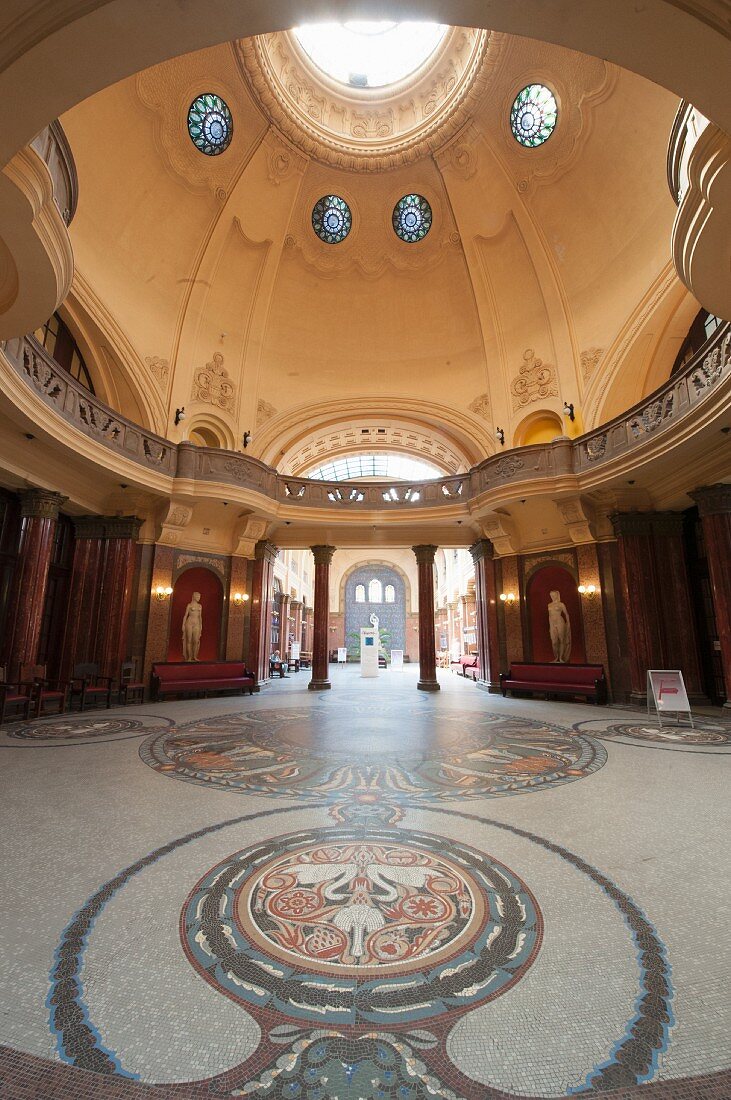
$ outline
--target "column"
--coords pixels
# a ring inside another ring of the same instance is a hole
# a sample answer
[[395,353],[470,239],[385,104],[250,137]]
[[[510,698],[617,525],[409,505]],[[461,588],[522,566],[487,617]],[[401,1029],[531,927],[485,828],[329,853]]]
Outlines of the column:
[[666,666],[682,670],[687,693],[692,702],[708,703],[704,690],[699,658],[699,650],[692,598],[690,589],[684,539],[684,513],[666,512],[653,515],[653,535],[659,603],[663,633],[663,653]]
[[720,648],[726,695],[725,707],[731,707],[731,484],[716,484],[697,489],[689,494],[698,504],[707,555],[713,603]]
[[420,545],[412,547],[417,562],[419,609],[419,644],[420,678],[417,684],[418,690],[436,692],[441,689],[436,677],[435,611],[434,600],[434,564],[437,547],[433,545]]
[[278,548],[266,540],[259,540],[255,546],[255,556],[252,583],[249,660],[251,668],[257,678],[258,684],[269,679],[269,661],[271,637],[272,586],[274,563],[279,552]]
[[301,644],[302,630],[302,610],[303,608],[302,601],[298,600],[292,600],[291,605],[294,617],[293,630],[294,639],[296,643]]
[[74,517],[74,552],[69,593],[69,603],[64,636],[60,669],[61,679],[68,679],[72,676],[75,665],[93,661],[97,634],[100,590],[99,575],[103,555],[104,539],[104,517],[92,516]]
[[49,570],[52,555],[56,524],[60,507],[68,498],[57,493],[40,489],[31,489],[20,493],[21,513],[21,525],[18,558],[13,580],[7,625],[7,662],[10,678],[17,676],[22,665],[36,664]]
[[500,693],[499,675],[500,667],[498,621],[498,598],[493,560],[494,548],[489,539],[480,539],[469,548],[475,567],[475,586],[477,645],[479,656],[479,680],[487,684],[489,692]]
[[628,631],[628,659],[630,674],[630,702],[644,704],[647,696],[647,669],[663,667],[663,655],[652,537],[652,513],[616,513],[610,517],[617,537],[619,564],[620,597],[623,602]]
[[101,588],[99,614],[99,627],[96,651],[96,660],[101,675],[118,679],[122,662],[130,655],[127,651],[129,618],[135,560],[135,548],[142,521],[134,517],[105,517],[104,530],[106,538],[105,558],[101,576]]
[[280,597],[280,652],[282,656],[286,658],[289,652],[289,643],[290,625],[289,621],[290,597],[289,593],[282,593]]
[[327,690],[332,687],[328,677],[329,669],[328,661],[329,625],[329,569],[336,548],[328,545],[311,546],[315,564],[314,587],[314,615],[312,643],[312,678],[307,687],[311,690]]

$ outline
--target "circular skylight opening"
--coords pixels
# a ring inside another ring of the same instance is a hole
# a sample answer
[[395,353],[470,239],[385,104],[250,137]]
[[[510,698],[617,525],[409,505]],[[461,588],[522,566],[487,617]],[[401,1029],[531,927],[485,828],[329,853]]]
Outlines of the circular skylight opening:
[[433,23],[413,22],[380,22],[353,21],[345,23],[327,23],[307,25],[295,28],[293,33],[313,63],[327,75],[339,82],[354,88],[380,88],[399,82],[418,70],[436,50],[447,32],[447,26]]

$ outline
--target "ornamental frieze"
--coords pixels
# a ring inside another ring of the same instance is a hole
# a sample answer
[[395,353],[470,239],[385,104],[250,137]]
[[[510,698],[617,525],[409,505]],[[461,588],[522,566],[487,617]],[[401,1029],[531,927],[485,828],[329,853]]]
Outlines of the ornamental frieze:
[[222,353],[216,352],[209,363],[194,372],[192,395],[192,400],[210,404],[227,411],[234,411],[235,386],[223,365],[224,358]]
[[533,349],[526,349],[518,374],[513,380],[511,384],[512,406],[514,411],[536,401],[558,396],[557,378],[555,368],[536,356]]

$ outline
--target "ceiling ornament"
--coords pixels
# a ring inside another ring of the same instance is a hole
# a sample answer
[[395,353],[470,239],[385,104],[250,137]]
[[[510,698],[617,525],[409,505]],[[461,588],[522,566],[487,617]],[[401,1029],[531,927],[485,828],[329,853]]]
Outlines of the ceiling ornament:
[[259,426],[276,415],[277,411],[273,405],[262,399],[258,399],[256,424]]
[[192,400],[210,404],[227,411],[233,411],[234,406],[235,388],[233,383],[223,365],[224,358],[221,352],[215,352],[212,360],[203,367],[197,368],[194,373],[192,395]]
[[160,384],[163,389],[166,388],[169,375],[169,360],[155,356],[149,356],[145,358],[145,363],[151,373]]
[[584,382],[588,382],[595,372],[604,353],[604,348],[592,347],[585,350],[580,353],[580,361],[582,377]]
[[511,390],[513,410],[517,410],[535,401],[558,396],[557,379],[555,368],[551,365],[544,363],[542,359],[536,357],[533,349],[526,349],[518,374],[511,383]]
[[481,394],[477,397],[468,405],[468,409],[476,415],[488,421],[491,417],[491,404],[488,392],[486,392]]
[[415,74],[375,98],[373,89],[347,87],[327,78],[312,63],[291,32],[268,34],[236,42],[236,50],[242,74],[253,94],[280,132],[306,155],[325,164],[355,171],[378,172],[406,165],[434,152],[462,128],[490,83],[503,36],[477,29],[450,28],[434,54]]

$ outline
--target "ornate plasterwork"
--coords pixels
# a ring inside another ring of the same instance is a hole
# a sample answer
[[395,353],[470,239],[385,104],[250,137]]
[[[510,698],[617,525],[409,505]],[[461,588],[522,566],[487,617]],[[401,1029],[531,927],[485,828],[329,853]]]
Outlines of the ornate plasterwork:
[[511,383],[511,390],[513,410],[517,410],[533,402],[558,395],[556,370],[552,365],[544,363],[542,359],[536,357],[533,349],[526,349],[518,374]]
[[275,408],[272,404],[260,398],[257,405],[257,416],[256,421],[257,427],[261,425],[276,415],[277,410]]
[[234,407],[235,387],[223,365],[224,359],[222,352],[215,352],[211,360],[203,367],[197,368],[194,373],[192,393],[192,400],[208,403],[227,411],[232,411]]
[[486,392],[479,395],[468,405],[468,409],[476,415],[488,421],[491,416],[491,404],[489,394]]
[[161,544],[171,546],[177,545],[181,540],[184,530],[191,521],[193,514],[192,506],[184,505],[171,500],[166,513],[161,522],[161,529],[156,541]]
[[168,360],[157,356],[149,356],[145,358],[145,363],[151,373],[160,384],[163,389],[167,386],[170,370]]
[[338,427],[320,432],[303,443],[287,460],[287,466],[295,476],[307,476],[302,472],[340,455],[360,451],[394,451],[422,457],[426,460],[431,460],[447,474],[456,473],[465,468],[465,460],[436,435],[417,430],[404,425],[382,424],[365,421],[351,427]]
[[408,164],[434,151],[458,132],[487,87],[501,38],[486,31],[466,28],[451,28],[433,55],[417,73],[374,97],[374,90],[347,87],[331,80],[312,65],[293,34],[288,32],[263,35],[237,42],[237,54],[245,80],[264,110],[281,132],[310,158],[345,169],[370,172],[382,171]]
[[580,353],[580,361],[582,377],[585,383],[591,379],[599,364],[604,353],[604,348],[592,347],[585,350]]

